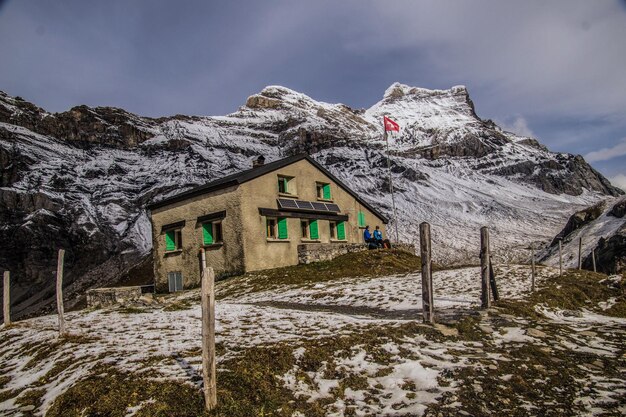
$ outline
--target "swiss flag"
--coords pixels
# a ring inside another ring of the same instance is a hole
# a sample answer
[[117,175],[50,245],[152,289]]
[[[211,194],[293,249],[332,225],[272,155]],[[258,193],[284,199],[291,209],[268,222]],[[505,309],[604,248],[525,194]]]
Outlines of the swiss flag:
[[385,131],[399,131],[400,129],[399,124],[385,116],[384,117],[384,123]]

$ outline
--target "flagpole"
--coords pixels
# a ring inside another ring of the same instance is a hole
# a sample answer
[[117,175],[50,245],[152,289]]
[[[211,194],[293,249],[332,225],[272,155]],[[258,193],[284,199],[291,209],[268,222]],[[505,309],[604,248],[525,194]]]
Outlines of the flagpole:
[[383,120],[383,124],[384,138],[386,143],[387,151],[387,160],[389,180],[390,187],[391,191],[392,201],[392,207],[393,211],[394,223],[396,238],[396,243],[399,243],[399,239],[398,222],[395,204],[394,189],[392,180],[392,176],[390,160],[389,155],[390,154],[389,149],[389,142],[387,134],[387,130],[386,128],[384,118]]

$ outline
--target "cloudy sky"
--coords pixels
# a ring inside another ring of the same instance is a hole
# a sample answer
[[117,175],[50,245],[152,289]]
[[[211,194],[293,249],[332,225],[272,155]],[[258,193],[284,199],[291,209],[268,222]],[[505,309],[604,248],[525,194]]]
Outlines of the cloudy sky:
[[505,1],[501,0],[365,1],[299,1],[295,0],[239,1],[60,1],[0,0],[0,90],[23,97],[51,111],[63,111],[79,104],[116,106],[150,117],[176,114],[219,115],[234,111],[250,95],[271,84],[281,84],[327,102],[341,102],[354,107],[368,107],[380,99],[385,89],[395,81],[427,88],[446,88],[460,84],[467,85],[480,117],[493,119],[506,129],[537,137],[552,150],[583,154],[599,170],[626,189],[626,0]]

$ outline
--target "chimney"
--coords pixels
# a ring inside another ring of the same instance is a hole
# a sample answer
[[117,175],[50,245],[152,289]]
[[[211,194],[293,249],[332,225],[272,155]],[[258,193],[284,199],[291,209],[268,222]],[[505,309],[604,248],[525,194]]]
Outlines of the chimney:
[[260,155],[252,162],[252,168],[257,168],[263,166],[265,162],[265,160],[264,156]]

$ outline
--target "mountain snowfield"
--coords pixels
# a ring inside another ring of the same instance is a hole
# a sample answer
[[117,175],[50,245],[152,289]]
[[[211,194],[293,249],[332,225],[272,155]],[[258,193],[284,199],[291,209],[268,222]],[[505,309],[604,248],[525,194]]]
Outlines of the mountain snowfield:
[[[446,90],[430,90],[394,83],[380,101],[368,109],[356,110],[342,104],[323,103],[284,87],[271,86],[254,95],[238,110],[226,116],[175,116],[156,119],[137,116],[115,108],[76,107],[64,113],[51,114],[22,99],[0,93],[0,160],[3,164],[0,193],[1,237],[0,266],[13,271],[15,314],[39,312],[52,302],[52,280],[58,247],[68,250],[67,275],[70,304],[89,287],[110,285],[150,253],[152,237],[145,204],[248,167],[255,156],[263,154],[268,162],[303,151],[310,154],[360,195],[392,218],[390,237],[417,243],[419,223],[426,221],[432,224],[434,261],[444,263],[477,262],[480,226],[490,226],[493,254],[502,261],[527,258],[529,244],[548,244],[573,211],[621,193],[579,156],[550,152],[533,138],[516,136],[477,116],[466,88],[459,86]],[[382,133],[382,115],[388,115],[401,125],[400,133],[391,135],[389,145],[397,219],[393,218],[385,145]]]

